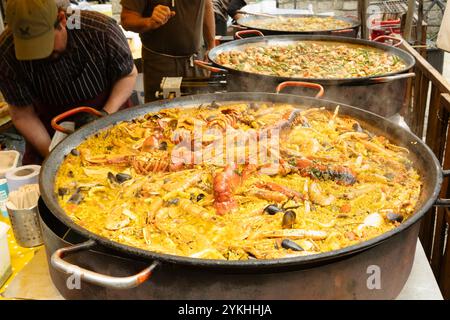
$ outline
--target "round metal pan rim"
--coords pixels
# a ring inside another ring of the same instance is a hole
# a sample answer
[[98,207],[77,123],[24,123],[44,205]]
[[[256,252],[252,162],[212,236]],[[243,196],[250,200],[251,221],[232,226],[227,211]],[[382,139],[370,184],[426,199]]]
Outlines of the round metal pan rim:
[[[322,84],[335,84],[342,85],[351,83],[360,84],[371,79],[385,77],[408,72],[415,64],[415,58],[404,50],[377,42],[367,40],[344,37],[324,35],[273,35],[275,36],[254,37],[236,40],[231,42],[225,43],[214,48],[208,53],[208,58],[217,67],[225,69],[231,72],[237,73],[251,77],[257,76],[282,81],[299,81],[314,82]],[[308,41],[341,42],[345,43],[362,45],[380,49],[396,55],[402,59],[406,65],[403,69],[393,72],[365,77],[339,78],[313,78],[291,77],[287,77],[242,71],[219,64],[216,59],[219,54],[225,51],[238,50],[239,45],[243,45],[259,43],[265,43],[272,40],[276,42],[293,41],[291,42]],[[230,50],[222,50],[225,48]]]
[[440,164],[431,149],[412,133],[391,122],[373,113],[354,107],[331,101],[312,98],[281,94],[261,93],[253,93],[259,95],[261,103],[265,101],[296,104],[295,98],[303,100],[302,104],[314,106],[320,102],[324,105],[336,105],[358,112],[366,113],[382,121],[388,121],[394,127],[403,131],[408,137],[408,141],[421,144],[429,153],[434,161],[428,164],[434,171],[438,172],[437,181],[431,195],[411,217],[394,229],[366,241],[340,249],[316,254],[289,258],[277,259],[237,261],[202,259],[185,257],[154,252],[118,243],[89,231],[75,223],[58,204],[53,188],[48,188],[47,178],[53,186],[57,170],[61,162],[71,149],[79,145],[79,137],[86,138],[121,121],[128,121],[151,112],[155,112],[168,106],[175,105],[179,107],[190,106],[194,107],[205,100],[212,101],[211,97],[215,97],[218,102],[249,101],[249,92],[243,93],[208,94],[178,98],[165,103],[155,102],[134,109],[132,113],[125,110],[93,122],[81,128],[76,132],[68,137],[56,147],[43,164],[39,181],[42,197],[46,205],[56,218],[82,235],[94,240],[102,246],[137,256],[149,260],[188,266],[221,269],[232,269],[236,270],[253,268],[260,269],[291,267],[296,266],[304,266],[325,261],[331,261],[369,249],[385,241],[416,223],[434,203],[438,196],[443,179]]
[[335,16],[316,15],[304,14],[277,14],[274,16],[287,17],[309,17],[326,18],[331,17],[336,19],[336,20],[348,22],[352,24],[351,26],[344,28],[344,27],[336,29],[313,30],[295,31],[287,31],[276,29],[266,29],[253,26],[248,23],[254,20],[272,19],[274,18],[246,17],[239,18],[236,22],[240,25],[247,28],[252,29],[256,29],[263,32],[279,32],[285,34],[311,34],[329,32],[333,32],[356,28],[360,27],[361,23],[357,20],[349,17]]

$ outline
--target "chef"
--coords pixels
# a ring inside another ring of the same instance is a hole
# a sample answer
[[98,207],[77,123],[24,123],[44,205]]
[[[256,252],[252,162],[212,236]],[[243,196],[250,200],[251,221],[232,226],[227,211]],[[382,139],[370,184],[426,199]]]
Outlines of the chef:
[[234,20],[238,20],[241,15],[237,11],[239,10],[247,4],[245,0],[213,0],[216,33],[217,35],[226,36],[227,34],[227,24],[228,16],[232,17]]
[[123,27],[127,30],[139,33],[142,40],[142,49],[144,80],[145,102],[156,100],[155,92],[159,90],[162,78],[166,76],[173,77],[194,77],[205,76],[204,72],[194,66],[193,61],[200,54],[202,43],[202,35],[208,52],[215,46],[215,26],[212,0],[121,0],[122,7],[121,22]]
[[55,0],[8,0],[6,7],[6,19],[8,27],[0,36],[0,90],[9,104],[12,121],[16,128],[25,137],[27,144],[23,164],[39,163],[48,155],[53,131],[50,124],[53,117],[75,107],[88,106],[101,110],[105,114],[111,114],[126,106],[135,84],[137,73],[127,41],[122,31],[114,20],[99,13],[80,11],[70,25],[65,11],[58,9]]

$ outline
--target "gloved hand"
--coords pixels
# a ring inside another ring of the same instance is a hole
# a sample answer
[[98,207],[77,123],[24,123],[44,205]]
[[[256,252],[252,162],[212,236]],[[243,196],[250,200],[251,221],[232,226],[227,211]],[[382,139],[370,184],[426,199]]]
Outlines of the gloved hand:
[[[88,113],[81,113],[76,115],[70,120],[75,122],[75,125],[76,129],[77,129],[85,125],[98,119],[99,119],[99,117],[95,115]],[[102,109],[97,111],[103,114],[103,116],[107,116],[110,114],[105,111],[105,110]]]

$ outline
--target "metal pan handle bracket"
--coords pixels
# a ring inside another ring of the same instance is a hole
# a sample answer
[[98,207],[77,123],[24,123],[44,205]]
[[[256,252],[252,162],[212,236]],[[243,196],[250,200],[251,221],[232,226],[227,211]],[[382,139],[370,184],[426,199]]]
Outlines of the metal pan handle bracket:
[[[391,45],[394,47],[399,47],[404,41],[405,40],[394,37],[385,35],[381,35],[372,40],[376,42],[383,42],[384,44],[384,41],[379,41],[382,40],[392,40],[394,43]],[[395,43],[396,41],[398,43]]]
[[55,130],[66,134],[70,134],[74,132],[65,128],[59,125],[58,123],[67,118],[79,113],[89,113],[94,115],[100,117],[104,116],[104,114],[97,110],[89,107],[78,107],[80,108],[75,108],[61,114],[52,119],[51,124],[51,125]]
[[242,36],[247,35],[259,36],[264,37],[264,35],[261,31],[257,30],[240,30],[242,31],[237,31],[235,34],[235,38],[238,39],[242,39],[246,38]]
[[324,96],[325,91],[322,85],[315,83],[306,82],[294,81],[288,81],[280,83],[277,87],[276,92],[277,94],[287,87],[299,87],[310,88],[319,90],[320,91],[316,94],[315,98],[320,98]]
[[210,63],[200,60],[194,60],[194,64],[199,67],[207,70],[211,72],[218,73],[222,72],[224,73],[228,72],[226,71],[228,70],[215,67]]
[[367,84],[374,84],[390,82],[396,80],[411,78],[415,77],[417,75],[416,74],[412,72],[410,73],[403,73],[395,75],[382,77],[371,78],[366,81],[363,81]]
[[242,30],[247,30],[248,28],[235,23],[236,24],[232,24],[231,27]]
[[244,15],[250,15],[263,17],[270,18],[277,18],[277,15],[268,14],[262,13],[254,13],[241,10],[237,10],[236,13]]
[[347,13],[344,17],[353,19],[359,21],[359,17],[356,15],[348,14]]
[[52,254],[51,259],[51,265],[57,270],[64,273],[72,275],[78,275],[83,281],[103,287],[113,289],[130,289],[139,286],[151,276],[152,272],[160,263],[154,261],[151,265],[135,275],[127,277],[115,277],[104,275],[85,269],[79,267],[63,260],[63,258],[67,255],[93,248],[97,243],[93,240],[89,240],[83,243],[69,247],[59,249]]
[[[450,199],[437,199],[434,205],[434,206],[441,207],[450,207]],[[443,170],[443,177],[446,178],[450,177],[450,170]]]
[[353,29],[345,29],[341,30],[337,30],[330,32],[334,35],[338,35],[350,33],[356,31]]

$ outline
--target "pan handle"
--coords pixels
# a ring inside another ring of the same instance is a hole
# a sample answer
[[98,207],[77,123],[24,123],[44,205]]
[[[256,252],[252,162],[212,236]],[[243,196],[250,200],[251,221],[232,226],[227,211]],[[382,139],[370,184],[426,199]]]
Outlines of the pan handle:
[[[437,199],[434,205],[434,206],[441,207],[450,207],[450,199],[444,199],[438,198],[440,199]],[[445,178],[450,177],[450,170],[443,170],[443,177]]]
[[405,40],[394,37],[385,35],[381,35],[372,40],[376,42],[384,42],[378,40],[386,40],[386,39],[394,41],[394,42],[397,41],[397,43],[395,43],[391,46],[395,47],[399,47],[404,41]]
[[353,19],[358,21],[359,19],[360,18],[356,15],[348,14],[347,13],[344,17]]
[[226,73],[228,71],[225,69],[223,69],[215,67],[210,63],[200,60],[194,60],[194,64],[199,67],[207,70],[211,72],[217,73],[224,72]]
[[263,17],[270,18],[277,18],[277,15],[268,14],[264,13],[254,13],[241,10],[237,10],[236,13],[244,15],[250,15]]
[[238,24],[232,24],[231,27],[242,30],[246,30],[249,28],[240,25]]
[[411,78],[415,77],[416,74],[413,72],[409,73],[403,73],[395,75],[390,76],[380,77],[371,78],[367,80],[366,84],[374,84],[390,82],[396,80]]
[[353,29],[344,29],[342,30],[337,30],[330,32],[334,35],[346,34],[348,33],[355,32],[355,30]]
[[72,275],[79,275],[80,280],[103,287],[111,289],[130,289],[139,286],[149,278],[154,270],[160,263],[154,261],[151,265],[135,275],[127,277],[115,277],[104,275],[85,269],[79,267],[63,260],[63,258],[67,255],[80,251],[88,250],[94,247],[97,243],[93,240],[88,240],[86,242],[68,247],[59,249],[52,254],[51,259],[51,265],[57,270],[64,273]]
[[105,116],[104,115],[103,113],[95,109],[88,107],[79,107],[70,110],[59,115],[52,119],[51,124],[51,125],[55,130],[66,134],[70,134],[74,132],[72,131],[67,129],[58,124],[58,123],[67,118],[79,113],[89,113],[96,116],[101,117]]
[[240,30],[242,31],[237,31],[235,34],[235,38],[238,39],[244,39],[243,35],[251,35],[264,37],[264,35],[261,31],[257,30]]
[[306,82],[294,81],[287,81],[281,83],[277,86],[276,91],[277,94],[281,92],[284,88],[289,87],[299,87],[310,88],[319,90],[320,91],[316,94],[315,98],[320,98],[324,96],[325,91],[322,85],[315,83]]

